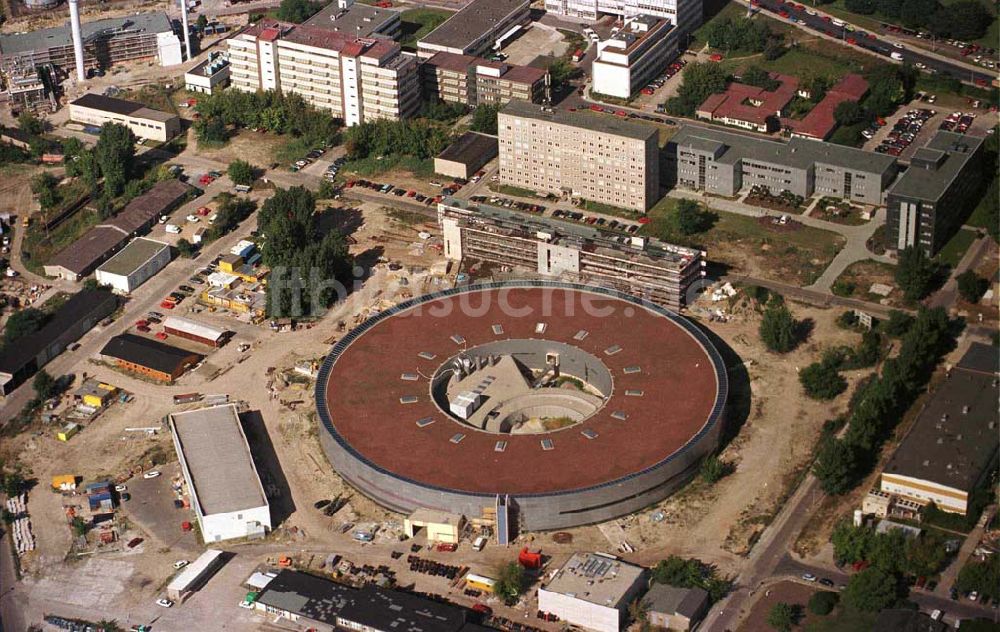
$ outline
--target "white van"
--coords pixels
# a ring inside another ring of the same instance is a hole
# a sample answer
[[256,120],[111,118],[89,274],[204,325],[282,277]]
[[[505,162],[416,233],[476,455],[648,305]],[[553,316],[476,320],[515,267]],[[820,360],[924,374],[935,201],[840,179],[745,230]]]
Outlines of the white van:
[[901,53],[893,51],[890,55],[890,57],[894,60],[899,61],[903,61],[903,56]]
[[174,224],[168,223],[165,227],[165,232],[173,234],[179,234],[181,231],[180,227]]
[[473,550],[477,551],[482,551],[486,544],[488,540],[484,535],[477,537],[472,546]]

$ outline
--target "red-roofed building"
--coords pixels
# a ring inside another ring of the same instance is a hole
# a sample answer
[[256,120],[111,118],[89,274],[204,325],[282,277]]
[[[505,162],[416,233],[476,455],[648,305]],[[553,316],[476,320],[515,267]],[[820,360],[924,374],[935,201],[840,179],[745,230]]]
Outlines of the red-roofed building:
[[504,104],[514,99],[540,103],[548,96],[549,82],[547,71],[529,66],[515,66],[472,56],[443,52],[438,52],[421,64],[421,74],[425,95],[435,95],[442,101],[460,103],[470,106],[482,104]]
[[830,136],[837,126],[834,113],[838,105],[846,101],[860,101],[868,92],[869,84],[864,78],[856,74],[847,74],[838,83],[828,90],[824,98],[818,103],[800,120],[782,119],[781,124],[792,136],[808,138],[819,140],[825,140]]
[[734,82],[729,85],[724,93],[713,94],[706,99],[696,111],[696,117],[750,130],[766,133],[778,130],[786,109],[798,91],[798,78],[771,72],[769,77],[781,83],[776,90],[770,91],[754,86]]
[[335,117],[343,119],[347,126],[381,118],[396,120],[413,115],[419,108],[419,83],[416,57],[402,52],[398,43],[382,37],[360,38],[353,34],[316,26],[296,25],[265,19],[244,29],[227,40],[229,51],[232,87],[242,91],[272,90],[298,94],[314,107],[327,110]]

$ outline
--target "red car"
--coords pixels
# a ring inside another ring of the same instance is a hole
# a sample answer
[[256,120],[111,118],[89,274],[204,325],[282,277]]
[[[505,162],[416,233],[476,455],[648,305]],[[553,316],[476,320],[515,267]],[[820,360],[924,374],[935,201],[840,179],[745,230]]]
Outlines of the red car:
[[614,115],[619,117],[623,117],[623,118],[627,116],[627,112],[623,110],[619,110],[614,113]]
[[211,175],[207,174],[203,174],[199,179],[199,185],[206,186],[212,183],[214,179]]
[[436,550],[440,552],[452,552],[457,551],[458,545],[453,543],[446,543],[442,542],[436,545]]
[[135,322],[135,326],[139,327],[142,326],[148,326],[148,321],[144,319],[140,319]]
[[851,45],[856,45],[857,43],[856,39],[854,38],[848,38],[847,37],[846,42]]
[[149,327],[145,325],[141,325],[136,327],[137,331],[144,333],[148,333],[151,331]]
[[211,209],[210,208],[206,206],[201,207],[196,210],[197,215],[203,216],[207,216],[211,213]]
[[595,104],[596,105],[591,105],[590,108],[592,111],[599,112],[603,112],[603,107]]
[[160,307],[167,309],[171,309],[172,310],[177,305],[175,304],[177,303],[165,300],[160,303]]
[[168,338],[168,334],[165,334],[167,333],[161,331],[155,334],[155,337],[160,340],[165,340]]
[[[715,54],[710,55],[710,56],[709,60],[713,62],[721,62],[724,58],[722,54],[715,53]],[[783,17],[787,17],[787,12],[782,11]]]
[[652,95],[654,94],[654,90],[650,88],[643,88],[641,91],[642,94],[647,95]]
[[408,192],[407,190],[406,196],[412,198],[416,196],[416,191],[414,190],[409,190]]
[[472,610],[479,613],[483,614],[487,616],[491,616],[493,611],[488,605],[477,603],[472,606]]

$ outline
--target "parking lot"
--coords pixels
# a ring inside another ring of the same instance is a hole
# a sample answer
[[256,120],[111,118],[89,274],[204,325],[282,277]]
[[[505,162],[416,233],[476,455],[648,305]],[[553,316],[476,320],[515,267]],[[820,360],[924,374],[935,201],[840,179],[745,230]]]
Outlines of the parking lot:
[[197,534],[193,531],[184,531],[181,527],[182,522],[187,521],[194,522],[192,510],[174,506],[177,495],[171,487],[171,482],[181,475],[178,462],[157,469],[162,475],[151,479],[136,477],[126,483],[131,500],[122,503],[122,508],[135,523],[166,547],[175,552],[178,559],[193,559],[201,549]]
[[996,121],[995,114],[974,107],[975,101],[960,109],[955,109],[942,105],[934,95],[922,95],[884,120],[884,126],[873,125],[865,131],[872,134],[863,145],[864,149],[895,156],[905,161],[909,159],[918,148],[924,146],[934,133],[941,130],[978,135],[984,135]]

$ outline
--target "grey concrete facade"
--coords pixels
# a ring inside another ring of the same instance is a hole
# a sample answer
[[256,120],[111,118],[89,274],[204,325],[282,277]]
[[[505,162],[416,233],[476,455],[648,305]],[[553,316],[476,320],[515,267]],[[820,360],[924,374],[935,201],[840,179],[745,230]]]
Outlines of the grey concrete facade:
[[835,197],[858,203],[879,206],[885,203],[885,193],[897,175],[898,167],[893,157],[808,139],[794,138],[787,142],[685,125],[667,145],[668,172],[671,183],[675,186],[731,197],[754,186],[765,187],[775,194],[785,191],[804,197],[819,195]]
[[982,188],[979,165],[983,138],[947,132],[939,131],[927,144],[915,153],[910,165],[887,193],[887,239],[889,248],[899,250],[912,246],[921,247],[929,256],[936,254],[959,227],[971,205],[975,203]]
[[675,313],[649,302],[610,289],[589,287],[554,281],[516,281],[466,286],[411,299],[373,317],[344,336],[328,354],[319,372],[315,394],[320,423],[320,442],[332,466],[346,481],[376,502],[394,511],[406,513],[422,508],[475,516],[482,516],[484,508],[495,506],[497,495],[508,494],[503,488],[489,493],[474,493],[440,487],[396,475],[366,458],[338,433],[327,408],[327,384],[334,366],[354,341],[380,322],[419,305],[443,297],[490,288],[541,287],[576,289],[606,295],[640,306],[668,319],[696,340],[710,359],[716,380],[715,403],[705,423],[686,443],[651,466],[627,476],[590,487],[546,493],[510,495],[520,529],[532,531],[560,529],[603,521],[640,510],[665,498],[695,474],[701,459],[716,449],[725,413],[728,391],[728,379],[724,361],[709,339],[694,325]]

